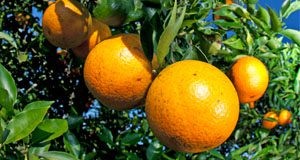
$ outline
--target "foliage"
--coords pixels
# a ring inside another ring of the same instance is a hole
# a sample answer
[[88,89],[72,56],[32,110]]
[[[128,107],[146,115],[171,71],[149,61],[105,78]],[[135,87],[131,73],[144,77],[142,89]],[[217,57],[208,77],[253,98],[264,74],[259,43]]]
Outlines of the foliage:
[[[226,72],[233,61],[242,54],[252,55],[258,57],[267,65],[270,76],[270,83],[266,93],[256,104],[256,109],[250,109],[248,105],[242,105],[238,124],[232,136],[221,146],[213,150],[197,154],[178,153],[163,146],[153,135],[148,126],[143,107],[122,112],[108,109],[95,101],[85,86],[82,76],[83,61],[74,57],[71,51],[57,48],[49,44],[42,33],[40,17],[36,16],[35,12],[42,12],[49,4],[45,1],[18,1],[2,0],[0,4],[0,40],[1,44],[0,53],[0,118],[0,134],[1,138],[0,153],[1,159],[37,159],[43,157],[47,159],[204,159],[265,159],[270,157],[274,159],[300,159],[300,128],[299,124],[300,116],[300,78],[300,47],[300,31],[287,28],[283,21],[300,8],[300,1],[285,0],[279,13],[270,8],[264,8],[257,4],[257,0],[240,0],[237,4],[226,5],[216,0],[188,0],[184,1],[156,0],[130,0],[127,6],[135,9],[124,9],[125,20],[123,25],[118,27],[112,27],[113,35],[122,32],[140,33],[144,51],[149,59],[153,58],[153,53],[157,54],[161,69],[173,62],[185,59],[196,59],[209,62]],[[271,110],[279,111],[284,108],[293,112],[293,119],[291,124],[286,126],[279,126],[270,131],[261,127],[263,114]],[[99,4],[89,0],[80,0],[93,13]],[[211,12],[223,18],[214,20]],[[89,118],[90,113],[98,114]]]

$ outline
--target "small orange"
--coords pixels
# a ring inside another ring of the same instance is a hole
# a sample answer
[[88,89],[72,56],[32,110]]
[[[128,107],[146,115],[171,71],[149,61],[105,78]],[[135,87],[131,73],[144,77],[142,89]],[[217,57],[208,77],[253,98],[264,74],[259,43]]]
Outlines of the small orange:
[[292,113],[289,111],[285,109],[284,109],[280,111],[278,120],[278,124],[281,125],[285,125],[291,123]]
[[92,26],[90,34],[87,40],[85,41],[80,45],[74,48],[72,48],[72,50],[75,55],[76,56],[82,59],[85,59],[90,51],[101,41],[111,36],[112,35],[110,30],[109,26],[94,18],[92,20]]
[[43,15],[42,20],[42,26],[43,32],[48,41],[55,46],[63,48],[72,48],[77,46],[84,42],[87,39],[92,26],[92,19],[90,14],[87,8],[86,8],[80,3],[74,0],[58,0],[48,6]]
[[263,127],[270,130],[277,126],[278,122],[278,116],[276,112],[270,111],[268,112],[264,115],[262,123]]
[[151,63],[144,54],[138,34],[119,34],[102,41],[96,45],[87,56],[84,66],[84,78],[86,85],[91,93],[103,104],[111,109],[122,110],[129,109],[143,104],[148,88],[152,81],[152,76]]
[[252,56],[243,56],[235,61],[235,62],[231,67],[230,71],[229,72],[229,76],[233,83],[236,89],[241,103],[250,103],[250,106],[253,107],[255,101],[256,101],[261,97],[262,97],[268,87],[269,79],[268,71],[265,65],[258,59]]
[[176,151],[193,153],[205,151],[212,149],[222,144],[232,133],[236,125],[239,115],[239,103],[237,94],[233,85],[227,76],[221,71],[209,63],[193,60],[183,60],[170,65],[162,70],[155,79],[151,85],[147,94],[145,107],[146,115],[149,125],[155,136],[166,146]]

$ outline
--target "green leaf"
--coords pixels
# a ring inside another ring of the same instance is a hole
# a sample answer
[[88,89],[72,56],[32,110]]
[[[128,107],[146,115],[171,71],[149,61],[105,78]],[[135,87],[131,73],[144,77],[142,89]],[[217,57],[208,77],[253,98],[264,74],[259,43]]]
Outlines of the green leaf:
[[161,35],[163,31],[163,30],[160,18],[157,12],[149,19],[147,18],[144,22],[141,29],[141,41],[143,49],[144,52],[149,61],[152,61],[154,51],[156,51],[159,39],[159,35]]
[[238,149],[233,151],[233,152],[230,153],[232,158],[235,159],[241,159],[239,158],[241,154],[248,150],[248,149],[253,147],[255,145],[252,143],[249,144],[244,146]]
[[220,16],[224,19],[232,20],[236,20],[237,18],[237,17],[233,12],[229,10],[229,6],[226,6],[222,7],[213,12],[214,15],[216,15]]
[[37,146],[34,145],[30,147],[28,152],[29,156],[29,159],[32,160],[32,159],[35,160],[39,160],[38,155],[38,154],[49,151],[50,147],[51,144],[49,143],[44,143],[44,144]]
[[232,36],[232,37],[228,39],[223,41],[223,44],[227,45],[229,47],[234,49],[243,50],[244,48],[244,44],[241,39],[234,36]]
[[[280,11],[281,16],[286,14],[287,9],[290,7],[291,3],[291,1],[289,0],[285,0],[282,5]],[[285,17],[284,15],[283,17]]]
[[294,89],[296,94],[300,94],[300,69],[299,67],[294,83]]
[[68,129],[68,124],[66,120],[62,119],[45,119],[39,124],[32,134],[32,143],[42,143],[53,140],[54,139],[64,134]]
[[8,124],[5,130],[8,134],[7,137],[4,137],[5,141],[4,140],[4,144],[8,144],[14,142],[15,142],[28,136],[42,121],[48,110],[53,102],[51,101],[37,101],[31,103],[27,105],[23,111],[19,113],[15,116],[12,119]]
[[270,16],[267,10],[264,8],[260,6],[259,6],[256,17],[266,24],[266,25],[270,25]]
[[295,1],[291,3],[290,2],[290,1],[287,2],[288,6],[287,4],[284,9],[280,10],[282,11],[282,15],[284,18],[288,18],[291,14],[299,10],[300,10],[300,1]]
[[298,45],[300,46],[300,31],[292,29],[283,29],[285,30],[281,30],[280,34],[281,34],[285,36],[293,41]]
[[121,143],[125,145],[129,145],[128,146],[137,144],[140,140],[142,136],[141,134],[137,133],[128,133],[121,139]]
[[162,146],[158,141],[154,141],[152,142],[151,142],[147,149],[146,154],[147,160],[153,160],[160,159],[160,157],[162,150]]
[[277,14],[272,8],[268,7],[268,11],[270,16],[271,22],[271,28],[273,31],[278,32],[282,29],[282,23],[280,19]]
[[111,26],[118,26],[122,25],[126,18],[129,10],[130,6],[131,3],[127,3],[129,2],[125,0],[98,0],[96,5],[93,10],[92,13],[95,18],[100,20]]
[[103,126],[98,134],[99,139],[104,142],[109,144],[109,146],[112,146],[113,144],[113,136],[111,131],[107,128]]
[[68,128],[71,129],[79,127],[83,122],[83,117],[81,116],[70,115],[70,117],[69,115],[67,119],[68,123]]
[[0,65],[0,94],[1,96],[0,101],[0,105],[4,107],[9,113],[13,113],[13,106],[17,99],[17,88],[14,80],[9,71],[1,64]]
[[3,39],[10,43],[14,48],[18,49],[18,47],[15,40],[9,35],[3,32],[0,32],[0,39]]
[[68,132],[64,134],[64,138],[63,139],[66,150],[68,151],[77,158],[79,158],[81,153],[81,148],[80,144],[78,140],[74,134],[72,132],[68,131]]
[[257,26],[261,28],[265,31],[268,31],[270,27],[268,26],[270,25],[265,24],[263,21],[259,19],[254,16],[250,16],[252,20]]
[[268,146],[256,152],[252,158],[255,159],[259,159],[263,157],[267,157],[269,154],[270,153],[273,151],[274,151],[274,147],[272,146]]
[[0,140],[2,138],[4,133],[4,129],[6,128],[6,124],[4,120],[0,117]]
[[184,59],[185,60],[189,60],[187,59],[192,60],[198,60],[199,59],[198,54],[195,50],[193,46],[189,46],[189,48],[187,48],[184,54],[183,60]]
[[222,160],[225,160],[224,156],[219,152],[215,150],[212,150],[208,152],[210,153],[210,154],[215,157]]
[[252,36],[246,26],[244,29],[246,33],[246,42],[249,47],[251,47],[253,44],[253,40]]
[[214,21],[215,24],[222,28],[226,30],[231,29],[238,29],[243,28],[243,27],[242,23],[238,22],[232,22],[226,21],[222,19]]
[[165,57],[168,55],[169,51],[170,44],[172,43],[176,36],[183,22],[185,13],[186,11],[186,7],[185,5],[178,19],[176,19],[177,7],[177,0],[175,0],[175,2],[173,8],[171,12],[171,16],[167,26],[160,37],[157,48],[157,56],[159,65],[161,66],[164,62]]
[[77,160],[77,158],[70,154],[65,152],[55,151],[47,151],[49,152],[44,152],[37,155],[41,158],[45,158],[47,160]]

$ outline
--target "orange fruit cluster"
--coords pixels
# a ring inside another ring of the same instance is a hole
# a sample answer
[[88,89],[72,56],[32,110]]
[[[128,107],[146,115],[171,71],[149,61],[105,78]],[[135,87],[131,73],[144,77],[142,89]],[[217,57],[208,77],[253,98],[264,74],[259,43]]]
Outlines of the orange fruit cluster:
[[94,48],[96,44],[112,35],[109,26],[92,17],[90,13],[87,8],[80,3],[74,0],[58,0],[58,1],[50,3],[46,10],[44,12],[42,19],[42,24],[43,32],[46,38],[52,45],[65,49],[72,49],[75,55],[76,56],[82,59],[85,59],[90,50]]
[[278,125],[279,125],[283,126],[288,124],[291,123],[292,118],[292,114],[289,110],[285,109],[283,109],[278,113],[274,111],[270,111],[268,112],[264,115],[262,123],[263,127],[270,130],[274,128]]
[[[110,29],[106,24],[92,17],[88,10],[81,4],[74,0],[59,0],[49,5],[43,16],[43,31],[48,41],[54,45],[66,49],[71,49],[76,56],[85,59],[83,70],[84,81],[90,92],[106,107],[117,110],[125,110],[144,105],[147,119],[150,127],[156,137],[166,146],[177,151],[194,153],[210,150],[224,143],[234,130],[239,117],[239,102],[254,104],[266,91],[269,81],[268,70],[260,60],[251,56],[244,56],[238,59],[232,66],[228,76],[211,64],[194,60],[183,60],[170,65],[165,68],[154,78],[152,71],[160,67],[157,62],[158,57],[154,56],[152,62],[148,60],[143,51],[139,35],[135,34],[119,34],[112,36]],[[267,113],[263,120],[263,126],[268,129],[274,128],[277,124],[284,125],[290,123],[291,116],[290,112],[283,111],[278,115],[273,112]]]

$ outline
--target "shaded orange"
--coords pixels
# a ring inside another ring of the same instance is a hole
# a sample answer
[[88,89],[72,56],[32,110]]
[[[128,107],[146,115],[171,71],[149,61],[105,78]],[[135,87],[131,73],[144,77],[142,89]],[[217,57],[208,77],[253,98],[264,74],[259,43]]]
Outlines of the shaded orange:
[[87,86],[90,91],[101,103],[110,108],[118,110],[130,109],[143,103],[149,86],[152,81],[151,63],[147,59],[143,52],[139,36],[135,34],[120,34],[111,37],[99,43],[88,55],[84,65],[84,79]]
[[148,122],[155,136],[166,146],[174,150],[182,152],[190,152],[192,153],[206,151],[214,148],[222,144],[232,133],[236,125],[239,115],[239,106],[238,97],[234,87],[226,75],[218,69],[210,64],[194,60],[184,60],[170,65],[161,71],[150,86],[146,100],[145,109]]
[[72,48],[72,50],[75,55],[76,56],[82,59],[85,59],[90,51],[100,42],[105,39],[111,36],[112,35],[109,26],[94,18],[92,18],[92,26],[90,34],[87,40],[85,41],[80,45],[74,48]]
[[262,124],[264,128],[271,130],[272,129],[277,126],[278,122],[278,117],[277,113],[273,112],[274,111],[270,111],[268,112],[264,115]]
[[55,46],[63,48],[72,48],[77,46],[87,39],[92,26],[92,19],[90,14],[88,10],[80,3],[74,0],[59,0],[54,3],[50,4],[45,11],[42,18],[42,24],[43,32],[48,41]]
[[244,56],[240,58],[236,60],[236,61],[232,66],[229,73],[229,76],[233,83],[236,89],[241,103],[250,103],[250,104],[254,106],[254,103],[252,104],[251,103],[256,101],[263,96],[268,86],[269,80],[268,70],[267,69],[263,63],[258,59],[254,57],[250,56]]
[[285,109],[284,109],[280,111],[278,119],[278,124],[281,125],[286,125],[290,123],[291,123],[292,113],[289,111]]

